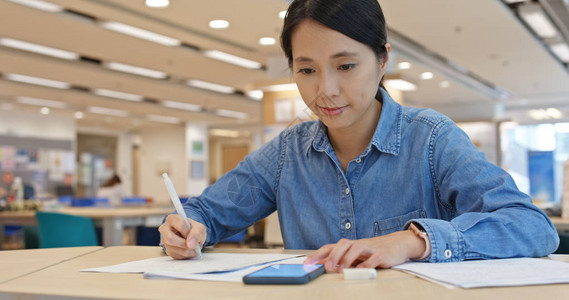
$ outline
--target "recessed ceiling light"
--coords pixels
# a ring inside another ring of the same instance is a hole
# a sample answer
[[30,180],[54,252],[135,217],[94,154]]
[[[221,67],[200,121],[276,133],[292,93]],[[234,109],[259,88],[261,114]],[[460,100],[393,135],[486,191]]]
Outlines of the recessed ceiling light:
[[263,66],[261,63],[240,57],[216,50],[209,50],[203,52],[205,56],[210,58],[229,63],[239,66],[251,69],[259,69]]
[[186,110],[189,111],[198,112],[202,111],[202,107],[199,105],[187,103],[178,102],[174,101],[163,101],[162,104],[165,107],[176,109]]
[[448,88],[450,85],[451,84],[447,81],[443,81],[439,83],[439,87],[442,88]]
[[549,116],[554,119],[561,119],[563,116],[563,114],[559,109],[555,108],[550,108],[546,109],[546,111]]
[[146,6],[154,8],[161,8],[168,7],[169,5],[169,0],[146,0]]
[[117,22],[101,22],[100,24],[103,28],[138,38],[157,43],[168,46],[177,46],[181,45],[181,41],[170,37],[142,29],[121,23]]
[[208,90],[226,94],[231,94],[235,92],[235,88],[228,86],[218,84],[199,80],[188,80],[187,83],[190,86],[194,87]]
[[259,40],[259,44],[264,46],[273,45],[276,43],[276,39],[271,37],[264,37],[260,39]]
[[262,91],[271,92],[287,91],[291,91],[298,90],[296,83],[292,83],[288,84],[280,84],[263,87],[261,89]]
[[410,62],[401,62],[398,64],[398,68],[403,70],[408,69],[410,69],[412,65],[411,64]]
[[140,95],[133,94],[115,91],[111,90],[103,89],[95,89],[94,88],[93,93],[99,96],[109,97],[123,100],[139,102],[143,100],[143,97]]
[[279,18],[284,19],[285,19],[287,11],[286,10],[282,10],[284,11],[279,12]]
[[50,109],[47,107],[43,107],[40,109],[40,113],[43,115],[48,115],[50,113]]
[[34,105],[48,107],[60,108],[64,108],[66,107],[66,103],[58,101],[42,99],[38,98],[26,97],[17,97],[16,101],[23,104]]
[[60,12],[64,10],[61,6],[47,2],[39,0],[9,0],[12,2],[21,4],[30,7],[38,9],[49,12]]
[[229,22],[225,20],[213,20],[209,22],[209,27],[213,29],[225,29],[229,27]]
[[246,92],[246,95],[250,98],[254,99],[255,100],[262,100],[264,95],[263,91],[261,90],[253,90]]
[[179,119],[175,117],[166,116],[150,114],[145,117],[148,119],[148,120],[156,122],[172,124],[176,124],[180,123],[180,119]]
[[417,90],[417,86],[414,84],[408,81],[401,79],[387,79],[386,81],[385,79],[385,84],[390,87],[401,91],[413,91]]
[[248,115],[247,113],[240,112],[229,110],[219,109],[215,111],[218,116],[227,117],[241,119],[247,119]]
[[6,74],[5,76],[8,80],[25,83],[56,88],[63,89],[70,89],[71,84],[65,82],[57,81],[41,78],[18,74]]
[[84,113],[80,111],[78,111],[74,113],[75,120],[76,119],[80,119],[84,118]]
[[113,109],[101,107],[91,106],[93,107],[88,107],[88,112],[92,113],[115,116],[124,117],[128,116],[129,114],[128,112],[123,110]]
[[426,80],[432,79],[434,77],[433,73],[429,72],[425,72],[421,74],[421,79]]
[[167,73],[155,70],[134,66],[126,64],[111,62],[107,62],[103,65],[110,69],[117,71],[129,73],[142,76],[158,79],[165,79],[168,75]]
[[59,58],[64,59],[71,60],[75,60],[79,58],[79,54],[72,52],[40,45],[23,41],[7,38],[0,38],[0,45],[8,47],[27,51]]

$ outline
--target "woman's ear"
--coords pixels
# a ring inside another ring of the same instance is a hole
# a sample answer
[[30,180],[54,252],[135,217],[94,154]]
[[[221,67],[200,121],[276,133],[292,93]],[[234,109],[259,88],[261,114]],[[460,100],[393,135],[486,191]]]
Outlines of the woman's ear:
[[382,62],[381,69],[385,69],[389,60],[391,48],[391,46],[389,42],[385,43],[386,53],[384,57]]

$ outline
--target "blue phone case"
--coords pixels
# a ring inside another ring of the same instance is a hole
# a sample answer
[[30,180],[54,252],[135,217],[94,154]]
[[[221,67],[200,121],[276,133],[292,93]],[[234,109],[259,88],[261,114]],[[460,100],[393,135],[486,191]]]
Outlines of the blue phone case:
[[243,277],[243,282],[246,284],[304,284],[324,273],[325,269],[323,265],[312,265],[317,267],[309,271],[303,270],[308,267],[300,264],[278,264],[269,266],[254,272]]

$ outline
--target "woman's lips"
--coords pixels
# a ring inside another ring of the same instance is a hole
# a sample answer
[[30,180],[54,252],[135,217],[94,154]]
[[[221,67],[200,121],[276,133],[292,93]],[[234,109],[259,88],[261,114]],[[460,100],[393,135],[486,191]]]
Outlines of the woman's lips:
[[348,106],[344,106],[340,107],[335,107],[331,108],[323,107],[319,107],[319,108],[322,112],[324,114],[331,117],[340,115],[347,107]]

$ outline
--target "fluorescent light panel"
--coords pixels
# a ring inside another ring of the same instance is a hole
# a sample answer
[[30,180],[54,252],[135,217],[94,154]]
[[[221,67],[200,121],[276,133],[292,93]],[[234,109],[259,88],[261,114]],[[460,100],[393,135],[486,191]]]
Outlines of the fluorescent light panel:
[[87,108],[88,112],[98,114],[114,116],[121,117],[126,117],[130,114],[127,111],[114,109],[99,107],[92,106]]
[[414,84],[405,80],[401,79],[391,79],[389,80],[385,80],[385,84],[390,87],[401,91],[413,91],[417,90],[417,86]]
[[143,76],[158,79],[165,79],[168,75],[167,73],[155,70],[125,64],[113,62],[108,62],[103,65],[112,70]]
[[124,34],[156,43],[168,46],[177,46],[181,45],[181,41],[170,37],[135,27],[121,23],[117,22],[101,22],[101,26],[107,29]]
[[203,52],[205,56],[214,59],[221,61],[239,66],[250,69],[260,69],[262,66],[262,64],[258,62],[243,58],[226,53],[221,51],[215,50],[209,50]]
[[198,112],[202,111],[202,107],[199,105],[192,104],[173,101],[167,101],[167,100],[162,102],[162,105],[169,108],[185,110],[189,111]]
[[273,85],[265,87],[262,88],[263,91],[268,92],[290,91],[298,90],[298,88],[296,84],[295,83],[292,83],[288,84],[283,84]]
[[213,20],[209,22],[209,27],[215,29],[225,29],[229,27],[229,22],[225,20]]
[[231,94],[235,92],[235,88],[227,86],[209,82],[198,80],[188,80],[187,83],[190,86],[194,87],[208,90],[226,94]]
[[79,54],[59,49],[49,47],[27,42],[22,41],[8,38],[0,38],[0,45],[8,47],[22,50],[50,56],[70,60],[76,60],[79,58]]
[[276,43],[276,39],[271,37],[264,37],[259,39],[259,44],[264,46],[273,45]]
[[71,84],[65,82],[57,81],[41,78],[24,75],[18,74],[5,74],[6,79],[13,81],[31,84],[62,89],[69,89],[71,86]]
[[47,2],[39,0],[9,0],[12,2],[20,4],[45,11],[54,13],[63,11],[63,9],[61,6]]
[[246,92],[246,95],[250,98],[254,99],[255,100],[262,100],[264,96],[264,94],[262,90],[253,90]]
[[227,117],[239,119],[246,119],[248,118],[248,114],[246,113],[228,110],[220,109],[215,111],[218,116]]
[[40,109],[40,113],[43,115],[46,115],[50,113],[50,109],[47,107],[43,107]]
[[16,101],[19,103],[31,105],[41,106],[46,107],[60,108],[64,108],[66,107],[66,103],[52,100],[48,100],[44,99],[29,97],[17,97]]
[[166,116],[150,114],[145,117],[148,119],[148,120],[156,122],[172,124],[176,124],[180,123],[180,119],[179,119],[175,117]]
[[146,6],[154,8],[161,8],[168,7],[169,5],[169,0],[145,0]]
[[553,38],[558,36],[558,31],[552,23],[547,17],[545,13],[539,4],[533,3],[527,3],[520,6],[519,9],[519,13],[521,17],[525,22],[529,26],[542,38]]
[[104,89],[96,89],[92,92],[95,94],[101,96],[114,98],[124,100],[139,102],[143,100],[143,97],[139,95],[121,92]]
[[553,44],[549,46],[552,52],[562,61],[566,63],[569,63],[569,46],[565,43],[559,43],[557,44]]

